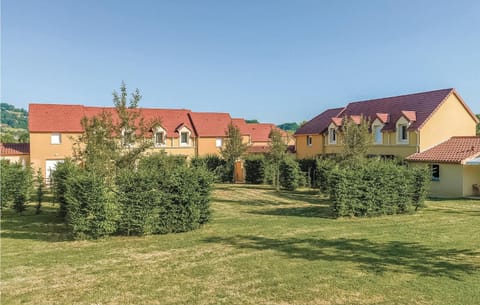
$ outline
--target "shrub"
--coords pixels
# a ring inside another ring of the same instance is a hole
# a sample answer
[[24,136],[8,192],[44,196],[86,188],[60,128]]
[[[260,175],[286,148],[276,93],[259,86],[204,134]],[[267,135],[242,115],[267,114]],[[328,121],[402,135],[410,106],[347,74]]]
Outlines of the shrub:
[[265,177],[265,157],[262,155],[252,155],[247,157],[244,161],[244,166],[246,174],[245,179],[247,183],[256,184],[263,184]]
[[71,159],[67,159],[63,162],[57,164],[55,170],[52,174],[52,178],[53,182],[52,187],[55,200],[60,205],[59,210],[59,216],[64,219],[66,215],[67,211],[67,201],[65,197],[67,189],[67,182],[70,177],[74,177],[79,171],[78,167]]
[[28,166],[26,167],[19,163],[11,163],[5,160],[1,160],[1,193],[2,207],[11,204],[11,206],[17,213],[21,213],[26,209],[26,205],[30,199],[30,195],[33,188],[33,184],[32,169]]
[[225,160],[217,155],[211,154],[203,157],[196,157],[191,159],[190,163],[191,167],[197,168],[202,167],[206,169],[213,174],[216,182],[231,182],[233,175],[233,167],[228,166]]
[[280,164],[280,186],[287,190],[294,191],[301,184],[302,180],[302,176],[299,165],[295,160],[289,157],[285,157]]
[[431,179],[431,170],[427,167],[414,167],[410,169],[413,176],[412,182],[413,194],[413,202],[416,211],[419,207],[424,207],[424,203],[429,191]]
[[325,194],[329,193],[329,188],[330,184],[329,180],[329,176],[336,164],[335,160],[330,158],[321,158],[316,160],[315,173],[316,180],[315,182],[315,186],[319,188],[321,193]]
[[330,193],[330,197],[334,211],[337,216],[373,216],[377,215],[407,213],[411,211],[414,206],[419,206],[425,198],[428,185],[429,176],[422,170],[411,169],[404,166],[398,165],[391,161],[371,160],[353,163],[346,163],[334,168],[328,177]]
[[40,214],[41,210],[41,206],[45,192],[45,186],[44,177],[43,177],[41,168],[39,168],[36,174],[35,180],[36,184],[37,205],[36,208],[36,214]]
[[76,173],[76,175],[68,178],[66,184],[66,191],[65,196],[66,204],[66,222],[69,230],[75,238],[100,238],[111,234],[115,232],[117,228],[118,211],[115,199],[114,193],[108,190],[104,178],[98,176],[91,172],[82,171]]

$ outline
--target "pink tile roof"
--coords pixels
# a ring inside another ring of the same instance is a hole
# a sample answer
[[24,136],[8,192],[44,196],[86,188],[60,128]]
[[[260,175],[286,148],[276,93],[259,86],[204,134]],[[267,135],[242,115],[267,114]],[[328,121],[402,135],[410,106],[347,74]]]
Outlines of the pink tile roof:
[[453,137],[448,140],[420,153],[416,153],[411,155],[406,158],[407,161],[418,162],[427,162],[450,163],[457,163],[459,164],[470,159],[480,156],[480,137],[470,136],[459,136],[457,137]]
[[308,122],[297,131],[296,134],[319,134],[324,132],[330,123],[332,117],[342,118],[345,116],[355,116],[362,115],[372,121],[378,118],[385,123],[383,130],[395,130],[395,125],[398,119],[403,116],[412,122],[409,127],[410,130],[418,130],[438,108],[449,95],[454,94],[458,97],[464,107],[474,120],[478,121],[474,115],[455,90],[451,89],[445,89],[404,95],[384,98],[361,101],[349,103],[345,108],[329,109]]
[[0,155],[3,156],[28,155],[30,152],[30,144],[28,143],[0,143]]
[[[88,107],[80,105],[37,104],[30,104],[29,109],[29,128],[30,132],[61,132],[78,133],[83,131],[80,121],[85,116],[90,117],[101,114],[104,111],[112,113],[114,121],[116,118],[115,112],[113,107]],[[140,108],[143,116],[146,121],[159,120],[161,125],[167,132],[167,137],[179,137],[175,129],[182,124],[193,131],[193,127],[189,117],[190,110],[184,109],[162,109]]]

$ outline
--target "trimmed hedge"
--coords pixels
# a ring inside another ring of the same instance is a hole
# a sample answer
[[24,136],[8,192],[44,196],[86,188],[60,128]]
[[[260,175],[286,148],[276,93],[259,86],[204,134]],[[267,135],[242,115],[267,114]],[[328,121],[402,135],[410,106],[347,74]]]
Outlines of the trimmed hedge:
[[60,217],[64,219],[67,213],[67,202],[66,197],[67,187],[68,183],[67,182],[70,177],[75,177],[79,173],[79,169],[77,165],[70,159],[66,159],[63,163],[57,163],[56,167],[52,174],[52,188],[55,201],[59,203],[60,207],[58,212]]
[[306,185],[306,186],[316,188],[318,187],[317,178],[317,160],[315,159],[298,159],[297,161],[299,164],[301,170],[305,177]]
[[315,168],[316,174],[315,173],[316,179],[316,187],[318,187],[321,193],[326,194],[330,193],[330,187],[329,176],[331,172],[336,165],[337,163],[334,159],[330,158],[322,158],[316,160],[316,170]]
[[84,171],[76,173],[76,175],[67,179],[66,188],[65,199],[67,203],[66,208],[66,219],[67,227],[74,238],[100,238],[112,234],[117,230],[118,208],[116,203],[114,193],[108,190],[103,177],[99,177],[91,172]]
[[19,163],[11,163],[6,160],[1,160],[0,170],[1,178],[1,207],[10,206],[18,213],[23,212],[26,208],[26,206],[31,197],[31,193],[33,189],[33,179],[32,170],[28,165],[26,167]]
[[216,182],[228,183],[232,182],[233,172],[233,165],[228,165],[225,160],[217,155],[211,154],[212,155],[207,155],[203,157],[196,157],[191,159],[190,163],[191,167],[197,168],[202,167],[206,169],[211,173],[212,173],[214,178]]
[[414,207],[422,206],[427,193],[430,177],[426,168],[412,169],[389,162],[378,160],[371,160],[353,164],[345,165],[333,168],[328,178],[330,197],[334,212],[337,217],[344,216],[371,216],[389,214],[398,214],[411,212]]
[[299,165],[294,159],[289,157],[285,157],[280,164],[280,186],[285,189],[291,191],[295,190],[304,183],[304,177],[301,172]]
[[252,155],[247,157],[244,161],[245,175],[245,179],[247,183],[254,184],[260,184],[264,183],[266,162],[264,155]]

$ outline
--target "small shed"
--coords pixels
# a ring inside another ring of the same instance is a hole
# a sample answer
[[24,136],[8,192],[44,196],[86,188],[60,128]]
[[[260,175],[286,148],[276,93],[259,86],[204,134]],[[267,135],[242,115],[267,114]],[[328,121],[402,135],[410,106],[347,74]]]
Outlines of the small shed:
[[432,171],[432,178],[430,195],[434,197],[461,197],[480,196],[480,137],[470,136],[457,136],[452,138],[425,151],[408,156],[406,160],[409,164],[414,166],[421,165],[428,165]]
[[13,163],[20,163],[25,166],[30,164],[30,143],[0,143],[0,158],[9,161]]

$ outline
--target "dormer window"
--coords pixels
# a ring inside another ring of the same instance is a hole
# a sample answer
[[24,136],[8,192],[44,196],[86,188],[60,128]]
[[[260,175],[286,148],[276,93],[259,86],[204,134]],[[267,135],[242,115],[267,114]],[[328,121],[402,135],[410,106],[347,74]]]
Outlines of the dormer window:
[[333,127],[329,128],[329,144],[335,144],[337,143],[337,139],[336,128],[331,128]]
[[158,131],[155,133],[155,137],[154,140],[155,146],[165,146],[165,133],[162,131]]
[[398,119],[398,120],[396,124],[397,144],[408,144],[409,142],[409,132],[408,134],[409,121],[403,116]]
[[381,125],[375,125],[373,126],[374,142],[376,144],[382,144],[383,142],[382,127]]
[[181,132],[180,135],[180,145],[183,146],[188,146],[189,144],[189,132]]
[[130,146],[134,143],[134,139],[133,132],[130,130],[123,129],[122,132],[122,145],[125,146]]

